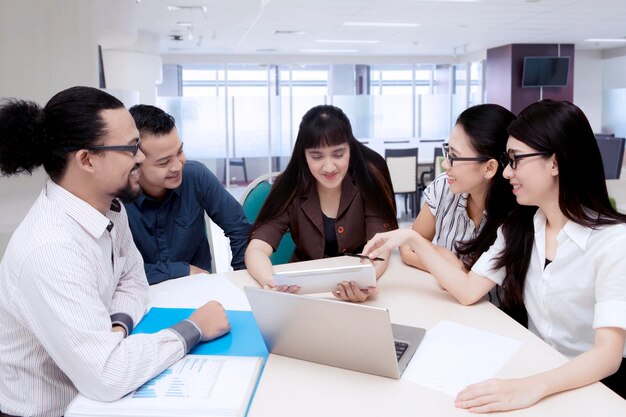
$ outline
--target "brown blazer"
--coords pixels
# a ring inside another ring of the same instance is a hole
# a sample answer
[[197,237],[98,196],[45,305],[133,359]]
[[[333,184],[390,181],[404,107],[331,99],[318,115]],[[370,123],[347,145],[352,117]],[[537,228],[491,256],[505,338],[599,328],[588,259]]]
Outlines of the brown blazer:
[[[296,199],[289,209],[278,217],[261,225],[251,233],[251,238],[263,240],[276,249],[284,233],[290,229],[296,248],[290,262],[319,259],[324,257],[325,240],[323,218],[317,191],[314,185],[308,194]],[[336,220],[336,231],[339,253],[360,253],[366,242],[377,233],[390,230],[392,226],[376,213],[372,207],[367,206],[360,192],[352,180],[351,175],[347,174],[343,181],[339,208]]]

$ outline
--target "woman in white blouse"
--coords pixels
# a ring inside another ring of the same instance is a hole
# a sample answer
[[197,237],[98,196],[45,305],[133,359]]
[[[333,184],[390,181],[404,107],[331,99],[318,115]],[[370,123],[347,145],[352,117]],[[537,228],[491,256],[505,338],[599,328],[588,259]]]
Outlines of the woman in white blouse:
[[[460,114],[451,133],[448,143],[443,146],[444,156],[443,167],[447,172],[437,177],[424,191],[425,203],[411,227],[418,233],[435,244],[440,253],[453,262],[458,263],[457,257],[462,260],[464,267],[468,270],[478,258],[495,241],[497,229],[515,205],[515,199],[511,191],[511,185],[502,175],[503,168],[498,161],[505,150],[508,136],[507,127],[516,117],[504,107],[494,104],[484,104],[471,107]],[[400,250],[404,263],[428,271],[419,254],[415,252],[408,246],[403,246]]]
[[456,406],[475,412],[500,411],[527,407],[551,394],[601,381],[626,399],[626,370],[624,365],[626,329],[626,217],[611,208],[606,187],[601,156],[592,130],[583,112],[572,103],[543,100],[526,108],[510,126],[504,173],[520,206],[513,211],[500,228],[494,245],[479,258],[469,273],[443,259],[426,239],[411,230],[401,230],[376,235],[363,249],[371,257],[398,245],[407,244],[418,253],[438,282],[463,304],[471,304],[479,300],[497,284],[502,284],[501,306],[521,322],[527,321],[528,328],[572,360],[560,367],[518,379],[493,379],[467,387],[456,397]]

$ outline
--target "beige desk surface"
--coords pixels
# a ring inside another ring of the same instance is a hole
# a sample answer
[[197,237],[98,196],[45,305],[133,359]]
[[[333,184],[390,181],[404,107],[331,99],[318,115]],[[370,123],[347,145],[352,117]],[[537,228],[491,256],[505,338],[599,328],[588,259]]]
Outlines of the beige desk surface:
[[[298,360],[271,354],[265,368],[248,415],[249,417],[288,416],[466,416],[471,414],[454,406],[452,397],[407,381],[384,378]],[[472,306],[462,306],[440,288],[432,276],[403,264],[398,254],[394,252],[388,269],[379,281],[380,294],[366,304],[386,307],[390,312],[392,322],[429,329],[442,320],[449,320],[523,341],[522,346],[497,377],[522,377],[558,366],[566,360],[562,355],[489,303],[482,302]],[[563,416],[571,417],[626,416],[626,402],[599,382],[589,386],[552,396],[527,409],[508,412],[506,416]],[[245,270],[225,274],[239,287],[256,284]],[[333,259],[309,262],[329,266]],[[290,264],[275,267],[278,271],[296,267]]]

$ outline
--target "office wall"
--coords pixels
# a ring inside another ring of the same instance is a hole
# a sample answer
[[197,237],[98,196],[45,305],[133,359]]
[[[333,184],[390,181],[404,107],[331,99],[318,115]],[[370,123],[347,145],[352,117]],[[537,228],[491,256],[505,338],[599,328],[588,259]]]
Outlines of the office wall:
[[617,136],[626,137],[626,46],[619,48],[614,48],[603,52],[603,99],[602,130],[608,133],[613,133]]
[[143,104],[156,104],[156,84],[161,82],[162,77],[161,68],[162,68],[160,55],[121,50],[103,50],[103,57],[105,73],[108,88],[119,90],[137,91],[139,94],[139,101]]
[[626,47],[618,48],[607,50],[602,54],[603,60],[603,89],[608,90],[618,88],[626,88]]
[[601,51],[593,50],[576,50],[575,56],[576,67],[574,73],[574,103],[581,108],[589,120],[594,132],[601,132],[602,128],[603,72],[603,63]]
[[92,1],[68,0],[42,1],[38,0],[0,0],[0,96],[14,96],[28,99],[44,104],[56,92],[75,85],[98,86],[98,63],[96,33],[93,23],[93,5]]
[[[487,101],[499,104],[510,109],[516,115],[529,105],[543,98],[573,101],[575,57],[573,44],[513,44],[487,50],[487,62],[486,85]],[[569,78],[568,86],[563,87],[525,88],[521,87],[522,79],[524,56],[556,56],[570,56]]]

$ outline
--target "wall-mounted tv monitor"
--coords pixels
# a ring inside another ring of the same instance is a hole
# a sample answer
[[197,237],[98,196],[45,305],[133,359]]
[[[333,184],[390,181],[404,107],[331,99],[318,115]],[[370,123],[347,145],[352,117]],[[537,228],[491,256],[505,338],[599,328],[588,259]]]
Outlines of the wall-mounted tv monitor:
[[568,78],[570,57],[540,56],[528,56],[524,58],[522,83],[522,87],[562,87],[568,85]]

